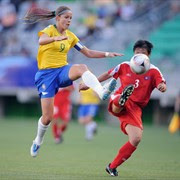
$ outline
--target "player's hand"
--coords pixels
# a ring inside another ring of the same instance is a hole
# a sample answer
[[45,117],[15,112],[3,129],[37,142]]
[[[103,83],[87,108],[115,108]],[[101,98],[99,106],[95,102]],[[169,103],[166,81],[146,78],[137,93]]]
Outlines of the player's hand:
[[90,88],[83,83],[80,83],[79,86],[79,91],[84,90],[86,90]]
[[167,88],[165,83],[160,83],[157,87],[158,90],[162,92],[165,92]]
[[67,40],[68,38],[68,36],[55,36],[54,39],[54,41],[58,41]]
[[124,56],[124,54],[113,52],[106,52],[106,57],[113,57],[120,56]]

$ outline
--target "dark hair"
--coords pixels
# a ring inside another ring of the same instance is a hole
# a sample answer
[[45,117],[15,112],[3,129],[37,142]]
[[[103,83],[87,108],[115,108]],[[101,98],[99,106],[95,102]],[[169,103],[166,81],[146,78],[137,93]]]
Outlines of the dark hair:
[[134,52],[136,48],[145,48],[147,50],[148,54],[151,54],[151,51],[153,47],[153,44],[146,40],[138,40],[134,45],[133,50]]
[[24,18],[24,21],[27,23],[31,23],[31,24],[41,21],[45,20],[49,20],[55,17],[55,16],[59,16],[63,14],[66,11],[70,11],[72,10],[68,7],[64,6],[59,6],[61,7],[58,7],[56,11],[51,11],[46,9],[38,8],[33,8],[28,11]]

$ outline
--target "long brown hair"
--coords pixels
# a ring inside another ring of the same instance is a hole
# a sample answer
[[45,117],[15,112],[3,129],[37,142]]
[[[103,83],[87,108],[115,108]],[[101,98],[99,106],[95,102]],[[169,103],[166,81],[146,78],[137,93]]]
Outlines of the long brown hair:
[[59,16],[66,12],[66,11],[70,11],[72,10],[68,7],[64,6],[59,6],[61,7],[58,7],[56,11],[51,11],[46,9],[38,8],[33,8],[29,10],[23,19],[26,23],[30,23],[31,24],[41,21],[45,20],[49,20],[57,16]]

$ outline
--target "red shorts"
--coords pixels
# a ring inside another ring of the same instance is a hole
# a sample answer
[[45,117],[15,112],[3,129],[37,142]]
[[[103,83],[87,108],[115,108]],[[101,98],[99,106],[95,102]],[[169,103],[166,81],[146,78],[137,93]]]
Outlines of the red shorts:
[[129,99],[126,103],[125,102],[124,109],[119,113],[113,113],[112,111],[112,107],[113,101],[111,98],[109,103],[108,110],[108,111],[118,118],[120,120],[121,130],[126,134],[127,134],[125,128],[127,124],[128,124],[138,127],[143,130],[142,120],[141,118],[142,114],[142,110],[139,106]]
[[72,110],[71,105],[71,103],[67,102],[62,103],[57,105],[58,104],[54,104],[54,119],[56,119],[60,118],[62,121],[69,122],[71,117],[71,108]]

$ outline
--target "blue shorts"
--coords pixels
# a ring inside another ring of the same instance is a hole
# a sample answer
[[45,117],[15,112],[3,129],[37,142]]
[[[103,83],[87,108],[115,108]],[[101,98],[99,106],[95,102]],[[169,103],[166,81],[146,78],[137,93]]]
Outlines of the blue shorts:
[[65,65],[65,66],[58,68],[46,69],[40,70],[36,73],[35,78],[35,84],[37,87],[39,94],[40,98],[47,98],[54,97],[54,95],[59,91],[57,90],[61,87],[66,87],[72,85],[73,81],[69,78],[68,73],[69,75],[69,71],[72,65]]
[[99,105],[93,104],[89,104],[85,105],[80,105],[79,109],[78,110],[78,117],[82,117],[89,116],[94,117],[96,115],[99,108]]

